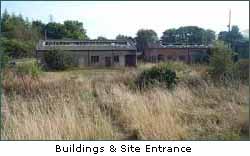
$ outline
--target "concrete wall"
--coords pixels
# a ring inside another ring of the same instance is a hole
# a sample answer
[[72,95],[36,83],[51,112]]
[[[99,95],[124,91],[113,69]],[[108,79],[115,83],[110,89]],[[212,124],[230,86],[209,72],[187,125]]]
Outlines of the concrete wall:
[[[135,55],[136,57],[136,52],[134,51],[64,51],[72,55],[75,61],[79,66],[80,67],[88,66],[92,66],[101,67],[106,66],[106,59],[110,58],[111,64],[111,66],[118,67],[122,67],[126,65],[125,62],[126,62],[125,57],[126,59],[126,55]],[[43,63],[44,61],[44,53],[46,53],[46,51],[37,51],[37,58],[39,58]],[[91,56],[97,56],[99,57],[99,61],[96,63],[91,63]],[[119,62],[115,62],[114,60],[114,56],[118,56],[119,58]],[[136,62],[135,65],[136,67]]]

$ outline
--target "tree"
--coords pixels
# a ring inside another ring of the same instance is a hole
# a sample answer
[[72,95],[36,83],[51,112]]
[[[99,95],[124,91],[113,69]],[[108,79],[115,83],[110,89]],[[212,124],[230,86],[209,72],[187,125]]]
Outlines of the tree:
[[235,42],[243,39],[243,37],[239,30],[238,26],[234,26],[236,25],[232,26],[232,28],[228,35],[229,39],[229,43],[230,42],[233,44]]
[[161,38],[164,45],[169,44],[175,44],[176,43],[176,39],[177,35],[176,29],[169,29],[163,32],[163,36]]
[[100,36],[96,38],[98,39],[97,40],[103,41],[108,40],[106,37]]
[[220,32],[218,36],[218,39],[230,44],[234,44],[234,43],[243,39],[243,35],[240,32],[238,26],[234,25],[233,27],[232,25],[232,28],[230,32],[224,31]]
[[116,40],[125,40],[130,42],[134,44],[135,45],[136,45],[136,41],[135,38],[132,37],[119,34],[119,35],[116,36]]
[[79,39],[84,40],[82,39],[87,39],[86,31],[83,27],[83,23],[82,22],[67,20],[68,21],[64,21],[64,27],[66,32],[66,36],[65,36],[66,38]]
[[71,20],[66,21],[62,24],[60,23],[52,22],[45,24],[40,21],[34,21],[30,22],[27,17],[24,19],[21,15],[9,14],[6,9],[1,16],[1,32],[2,36],[1,39],[3,48],[8,56],[16,58],[25,57],[31,57],[38,41],[38,40],[42,39],[46,31],[47,39],[61,39],[65,38],[78,39],[87,39],[86,31],[83,27],[83,23],[76,21],[69,21]]
[[119,34],[119,35],[116,36],[116,40],[134,40],[132,37]]
[[8,28],[8,22],[10,18],[10,16],[6,9],[5,9],[1,17],[1,32],[6,32],[10,30],[8,30],[9,26]]
[[37,39],[37,33],[36,31],[32,29],[31,25],[27,18],[25,21],[21,14],[17,16],[15,14],[9,15],[6,9],[4,13],[3,12],[1,23],[2,29],[1,29],[3,36],[9,39],[15,39],[19,40],[24,41],[30,40],[33,41]]
[[163,36],[161,37],[163,45],[172,44],[207,44],[205,45],[212,43],[213,40],[215,40],[215,33],[214,31],[209,29],[207,30],[204,29],[196,26],[184,26],[186,27],[181,27],[177,29],[169,29],[163,32]]
[[32,21],[32,25],[31,23],[33,29],[34,29],[38,32],[39,32],[40,37],[41,39],[43,35],[44,36],[45,31],[45,27],[46,25],[40,21]]
[[10,57],[15,58],[32,57],[33,55],[32,51],[33,53],[34,46],[31,42],[27,41],[19,41],[15,39],[11,39],[1,38],[1,45],[5,54]]
[[[86,30],[83,27],[83,23],[76,21],[67,20],[63,22],[65,23],[63,24],[62,24],[54,22],[49,23],[45,26],[44,31],[46,31],[47,37],[47,38],[52,39],[61,39],[65,38],[74,39],[78,39],[83,40],[88,38],[86,34]],[[37,23],[42,29],[43,25]]]
[[2,44],[3,48],[8,55],[9,56],[17,58],[22,57],[28,57],[32,56],[32,52],[35,48],[35,46],[40,37],[40,33],[35,29],[33,28],[31,24],[27,18],[26,17],[25,21],[21,14],[17,16],[14,14],[10,15],[6,9],[2,16],[1,24],[2,28],[2,36],[3,36],[2,40]]
[[210,73],[213,78],[218,78],[216,79],[227,76],[231,74],[233,70],[234,63],[232,59],[233,57],[233,51],[224,44],[224,42],[218,41],[214,43],[212,50],[211,49],[212,54],[210,58]]
[[207,44],[205,45],[211,44],[215,39],[215,35],[216,37],[215,33],[216,32],[210,29],[207,29],[204,34],[203,39],[203,43]]
[[156,32],[154,30],[148,29],[150,30],[144,29],[140,29],[137,33],[136,40],[136,44],[138,52],[139,51],[144,52],[145,49],[149,47],[149,46],[158,42],[158,38]]
[[48,23],[45,27],[45,29],[47,36],[48,39],[62,39],[65,35],[66,37],[66,31],[63,24],[52,22],[54,23]]
[[238,26],[234,25],[233,25],[231,29],[231,31],[223,31],[219,33],[218,38],[220,40],[225,42],[228,46],[229,47],[235,51],[238,55],[239,56],[235,57],[235,60],[238,60],[240,58],[248,58],[249,56],[249,42],[247,38],[246,40],[240,32]]

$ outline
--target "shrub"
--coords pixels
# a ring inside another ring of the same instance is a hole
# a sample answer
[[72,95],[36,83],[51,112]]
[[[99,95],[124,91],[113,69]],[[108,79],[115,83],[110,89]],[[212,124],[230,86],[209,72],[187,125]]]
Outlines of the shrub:
[[1,45],[5,53],[7,53],[9,57],[16,58],[32,57],[33,55],[32,51],[33,51],[35,47],[33,43],[30,41],[20,41],[15,39],[11,39],[1,38],[0,41],[1,41]]
[[188,65],[182,62],[176,61],[167,61],[169,62],[160,63],[160,66],[164,66],[169,69],[172,70],[176,71],[177,72],[185,72],[189,70],[189,69]]
[[213,47],[212,50],[212,54],[210,58],[209,73],[210,74],[212,78],[217,79],[226,78],[230,78],[232,75],[234,67],[234,63],[232,59],[233,55],[233,54],[232,50],[226,47],[223,42],[215,42]]
[[42,73],[42,69],[41,68],[37,62],[38,61],[25,61],[27,62],[18,63],[16,67],[16,71],[18,75],[23,76],[31,76],[32,78],[36,78]]
[[8,57],[4,52],[1,57],[0,55],[0,65],[1,69],[4,69],[7,65],[10,59],[9,55]]
[[172,88],[176,83],[177,78],[176,73],[176,72],[170,69],[169,68],[167,65],[162,65],[155,66],[149,69],[144,70],[139,76],[136,81],[136,83],[139,87],[140,88],[149,87],[153,85],[159,85],[163,84],[164,86],[168,88]]
[[52,50],[54,51],[49,51],[49,52],[45,54],[44,59],[46,64],[48,68],[56,70],[64,70],[68,68],[73,66],[73,58],[68,54],[64,52],[57,50]]

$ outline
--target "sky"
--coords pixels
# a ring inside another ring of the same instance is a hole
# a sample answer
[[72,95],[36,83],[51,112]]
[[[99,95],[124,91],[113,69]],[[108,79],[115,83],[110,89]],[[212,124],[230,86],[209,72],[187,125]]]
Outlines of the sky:
[[209,1],[201,2],[190,1],[186,2],[176,1],[156,1],[158,2],[150,1],[145,2],[133,1],[103,1],[105,2],[97,1],[40,1],[36,2],[24,1],[2,1],[1,12],[3,12],[6,8],[9,13],[21,14],[29,19],[30,21],[35,20],[40,20],[45,23],[48,23],[52,18],[52,21],[62,23],[66,20],[77,20],[83,23],[84,28],[87,30],[87,35],[93,39],[102,36],[112,39],[116,37],[119,34],[135,37],[136,33],[139,29],[152,29],[161,37],[163,32],[167,29],[174,28],[178,28],[181,26],[198,26],[207,29],[211,29],[218,33],[221,31],[227,30],[229,9],[231,9],[232,14],[231,25],[238,25],[241,31],[249,29],[249,1]]

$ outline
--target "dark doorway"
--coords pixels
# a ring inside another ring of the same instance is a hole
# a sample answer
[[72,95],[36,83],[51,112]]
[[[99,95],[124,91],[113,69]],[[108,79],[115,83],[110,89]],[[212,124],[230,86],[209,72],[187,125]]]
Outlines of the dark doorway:
[[164,61],[164,56],[162,55],[158,55],[158,59],[159,63],[160,61]]
[[111,57],[105,57],[105,65],[106,67],[110,67],[111,65]]
[[125,58],[125,66],[136,66],[136,56],[134,55],[126,55]]

